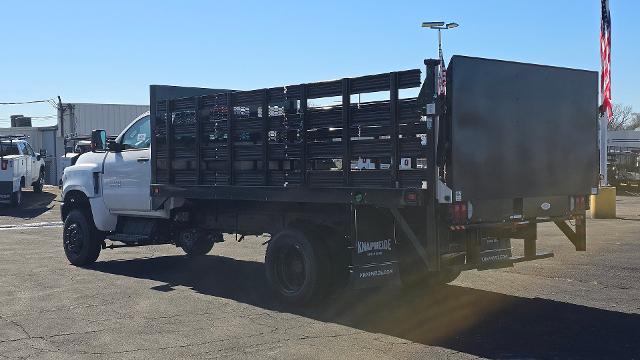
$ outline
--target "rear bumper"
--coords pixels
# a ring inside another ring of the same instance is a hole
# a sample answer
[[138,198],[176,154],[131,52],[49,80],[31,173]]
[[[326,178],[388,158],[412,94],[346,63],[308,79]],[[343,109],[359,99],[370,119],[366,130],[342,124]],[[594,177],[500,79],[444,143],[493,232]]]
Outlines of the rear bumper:
[[12,193],[13,193],[13,182],[11,181],[0,181],[0,200],[1,202],[5,202],[10,201]]
[[523,262],[532,261],[554,257],[554,253],[550,252],[545,252],[543,253],[538,253],[532,256],[521,256],[511,257],[494,261],[478,264],[477,263],[452,266],[451,268],[462,271],[471,270],[475,269],[479,271],[486,270],[504,268],[513,267],[517,263]]

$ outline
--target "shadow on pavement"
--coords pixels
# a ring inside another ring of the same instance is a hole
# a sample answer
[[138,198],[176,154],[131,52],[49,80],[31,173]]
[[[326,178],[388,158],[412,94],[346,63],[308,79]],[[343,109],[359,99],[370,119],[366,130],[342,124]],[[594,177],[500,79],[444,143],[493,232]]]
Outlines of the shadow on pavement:
[[12,207],[8,204],[0,203],[0,216],[13,217],[27,220],[37,217],[50,210],[53,206],[53,202],[57,196],[55,193],[48,192],[46,190],[41,193],[35,193],[31,191],[23,191],[22,195],[23,204],[17,208]]
[[372,291],[350,291],[327,300],[325,304],[312,309],[297,310],[280,307],[274,301],[266,284],[263,263],[237,260],[225,257],[211,256],[195,259],[179,256],[168,256],[155,258],[99,262],[91,268],[95,271],[164,282],[165,285],[155,286],[155,290],[166,292],[179,285],[189,287],[202,294],[230,299],[267,309],[293,313],[321,321],[340,324],[369,332],[385,334],[428,345],[438,346],[482,357],[495,358],[633,358],[640,354],[640,315],[617,312],[539,298],[526,298],[450,285],[427,291],[400,292],[395,289]]

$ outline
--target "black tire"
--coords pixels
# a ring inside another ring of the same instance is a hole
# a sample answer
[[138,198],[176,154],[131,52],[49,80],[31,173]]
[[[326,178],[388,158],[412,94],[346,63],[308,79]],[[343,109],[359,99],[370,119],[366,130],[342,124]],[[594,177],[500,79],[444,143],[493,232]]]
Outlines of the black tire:
[[89,265],[96,261],[100,253],[102,240],[99,232],[95,227],[91,219],[87,214],[87,210],[74,209],[67,216],[64,222],[63,237],[63,247],[67,258],[71,264],[82,267]]
[[323,299],[328,293],[331,275],[329,267],[328,253],[327,249],[321,241],[301,231],[292,229],[285,229],[273,237],[270,241],[266,251],[265,262],[266,277],[275,295],[280,301],[289,305],[300,306],[316,303]]
[[222,234],[215,234],[205,233],[194,230],[194,231],[185,232],[180,235],[180,246],[189,257],[196,257],[208,254],[212,249],[215,243],[221,241]]
[[41,193],[43,189],[44,183],[45,172],[44,169],[40,169],[39,176],[38,180],[33,184],[33,189],[34,193]]
[[12,207],[20,207],[22,204],[22,198],[23,196],[22,191],[23,190],[19,189],[18,190],[12,193],[10,202]]

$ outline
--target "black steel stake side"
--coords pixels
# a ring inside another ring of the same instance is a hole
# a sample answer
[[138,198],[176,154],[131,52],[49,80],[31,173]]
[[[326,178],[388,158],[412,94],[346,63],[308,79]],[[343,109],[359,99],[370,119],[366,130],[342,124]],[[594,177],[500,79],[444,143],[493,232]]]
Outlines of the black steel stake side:
[[168,174],[167,178],[169,184],[174,184],[174,178],[173,161],[174,157],[173,136],[173,125],[171,107],[171,101],[166,99],[165,103],[166,119],[166,133],[167,155],[167,170]]
[[156,100],[155,91],[152,85],[150,88],[150,127],[152,131],[151,138],[151,184],[157,183],[157,146],[157,127],[156,123],[157,119],[157,108],[158,104]]
[[429,260],[428,266],[430,271],[439,271],[440,265],[438,227],[438,220],[436,208],[436,188],[438,180],[438,174],[436,166],[436,159],[437,159],[435,146],[437,123],[439,116],[436,110],[436,92],[437,86],[436,69],[440,62],[438,59],[425,59],[426,70],[425,87],[426,87],[427,125],[427,193],[425,201],[426,209],[426,223],[427,227],[426,236],[426,249]]
[[229,174],[228,175],[228,185],[234,185],[234,156],[233,141],[234,143],[233,135],[233,125],[235,120],[235,116],[233,98],[233,93],[228,91],[227,96],[227,129],[228,127],[227,144],[228,158],[229,162],[228,167]]
[[263,183],[265,186],[269,184],[269,147],[268,136],[270,123],[269,106],[269,89],[264,89],[263,97],[261,106],[262,108],[262,135],[263,155],[262,159],[263,167]]
[[306,85],[302,84],[300,88],[300,104],[299,113],[302,129],[302,143],[301,145],[302,149],[300,161],[301,161],[300,167],[301,175],[301,185],[306,188],[307,184],[307,143],[307,123],[306,119],[307,103],[307,92]]
[[202,131],[202,124],[200,115],[202,107],[202,98],[198,96],[195,99],[195,156],[196,176],[195,181],[196,185],[201,185],[202,183],[201,155]]
[[342,80],[342,137],[343,154],[342,161],[342,168],[344,176],[344,185],[348,187],[350,186],[351,155],[351,141],[350,100],[350,79],[346,78]]
[[390,73],[390,118],[392,131],[391,142],[391,146],[392,150],[390,172],[391,170],[391,187],[395,188],[399,188],[399,170],[400,154],[399,141],[400,143],[399,134],[398,107],[399,90],[398,89],[398,76],[397,72]]

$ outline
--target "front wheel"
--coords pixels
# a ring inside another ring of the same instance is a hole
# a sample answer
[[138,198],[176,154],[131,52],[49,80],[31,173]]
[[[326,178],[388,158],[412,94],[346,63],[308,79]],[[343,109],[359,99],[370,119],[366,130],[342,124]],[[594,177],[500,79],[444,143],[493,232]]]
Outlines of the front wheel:
[[41,169],[37,180],[33,185],[33,189],[34,193],[41,193],[43,189],[44,184],[44,180],[45,174],[44,169]]
[[92,223],[90,218],[81,209],[74,209],[69,214],[64,221],[63,238],[63,245],[66,256],[70,263],[76,266],[86,266],[96,261],[99,255],[101,248],[101,240],[98,231]]

